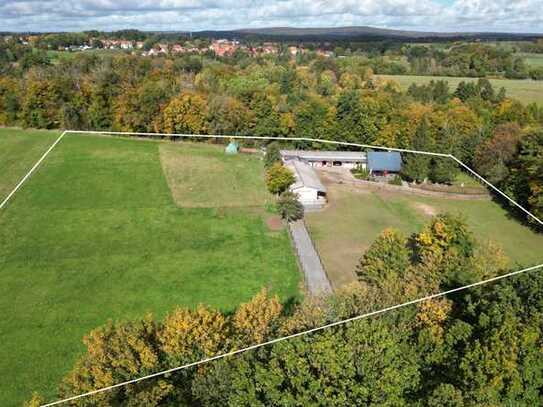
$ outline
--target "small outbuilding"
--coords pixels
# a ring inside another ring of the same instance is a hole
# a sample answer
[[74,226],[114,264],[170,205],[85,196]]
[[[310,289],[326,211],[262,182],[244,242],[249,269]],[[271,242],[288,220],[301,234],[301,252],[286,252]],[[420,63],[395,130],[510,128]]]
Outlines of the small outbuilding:
[[227,146],[225,149],[225,153],[230,155],[237,154],[238,152],[238,144],[233,141],[231,141]]
[[402,168],[402,161],[401,156],[399,152],[389,152],[375,151],[371,151],[367,153],[367,167],[371,174],[377,175],[382,174],[386,175],[393,173],[399,173]]

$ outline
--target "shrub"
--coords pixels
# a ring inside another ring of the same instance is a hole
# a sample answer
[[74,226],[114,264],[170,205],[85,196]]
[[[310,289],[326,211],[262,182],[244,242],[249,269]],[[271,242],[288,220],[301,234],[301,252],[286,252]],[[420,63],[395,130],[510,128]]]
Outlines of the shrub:
[[388,184],[401,186],[402,184],[402,180],[400,176],[396,175],[392,179],[388,181]]
[[289,221],[295,221],[300,219],[303,217],[304,213],[303,205],[299,202],[297,194],[290,192],[284,192],[279,198],[277,202],[277,208],[283,219]]
[[368,180],[370,176],[370,174],[369,170],[365,168],[358,164],[355,168],[351,169],[351,173],[353,174],[355,178],[359,179]]
[[267,170],[266,177],[266,182],[268,190],[272,193],[276,194],[280,194],[284,192],[294,183],[295,179],[294,174],[287,168],[283,166],[280,162],[276,162]]

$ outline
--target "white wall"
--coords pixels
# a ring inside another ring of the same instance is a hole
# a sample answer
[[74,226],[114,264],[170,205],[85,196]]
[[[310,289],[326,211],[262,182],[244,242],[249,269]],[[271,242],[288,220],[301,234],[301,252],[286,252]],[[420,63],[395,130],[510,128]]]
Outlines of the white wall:
[[304,187],[300,187],[295,189],[291,189],[291,191],[299,195],[299,200],[304,206],[309,205],[314,205],[318,204],[321,205],[325,203],[326,201],[324,197],[319,197],[316,189]]

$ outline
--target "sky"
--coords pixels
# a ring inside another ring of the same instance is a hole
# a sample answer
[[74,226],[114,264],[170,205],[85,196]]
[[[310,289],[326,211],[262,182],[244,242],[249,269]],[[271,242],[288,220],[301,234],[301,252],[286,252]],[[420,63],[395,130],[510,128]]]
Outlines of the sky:
[[447,32],[500,32],[543,33],[543,0],[289,0],[82,0],[0,0],[0,31],[78,31],[94,29],[109,31],[130,28],[145,30],[180,31],[220,30],[282,26],[299,27],[368,26],[398,29]]

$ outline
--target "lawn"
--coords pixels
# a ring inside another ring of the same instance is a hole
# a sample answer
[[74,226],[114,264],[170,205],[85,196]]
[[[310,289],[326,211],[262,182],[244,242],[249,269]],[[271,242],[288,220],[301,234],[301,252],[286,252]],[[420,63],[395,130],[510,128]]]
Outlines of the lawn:
[[529,68],[532,68],[543,67],[543,54],[535,53],[518,53],[519,56],[523,57],[526,64]]
[[382,230],[388,227],[394,227],[408,234],[418,231],[435,214],[442,212],[459,213],[464,216],[476,237],[483,241],[492,240],[500,245],[510,259],[513,267],[520,265],[533,265],[543,263],[543,234],[537,234],[509,217],[506,210],[490,200],[462,200],[406,195],[400,192],[379,192],[359,190],[354,186],[327,184],[330,204],[324,211],[306,214],[306,220],[330,279],[335,288],[355,280],[354,269],[361,256]]
[[0,128],[0,201],[2,201],[41,156],[61,133],[57,132],[37,130],[27,131],[8,128]]
[[[228,311],[266,286],[284,301],[297,297],[300,277],[286,231],[270,232],[264,221],[267,195],[264,190],[262,162],[256,156],[225,157],[221,148],[208,145],[189,145],[70,134],[66,136],[0,215],[0,309],[4,317],[0,322],[1,338],[0,373],[5,379],[0,386],[4,406],[17,405],[35,390],[51,398],[60,379],[71,367],[83,348],[81,340],[84,334],[110,319],[121,320],[140,317],[149,311],[159,318],[177,305],[192,307],[201,302]],[[190,163],[197,153],[202,167],[191,166],[192,175],[201,180],[201,185],[176,185],[187,181],[183,177],[165,176],[163,170],[183,169],[175,160]],[[198,203],[197,199],[209,199],[198,208],[177,206],[167,182],[179,191],[194,191],[182,203]],[[213,195],[220,188],[234,189],[239,199],[237,207],[223,208],[216,197],[230,197],[229,193]],[[253,171],[246,178],[233,176],[238,164]],[[3,145],[17,145],[17,132],[8,132]],[[167,149],[168,163],[161,163],[162,148]],[[213,166],[221,161],[220,170],[210,171]]]
[[[498,90],[502,87],[505,87],[507,96],[517,99],[526,104],[534,102],[543,105],[543,81],[534,81],[529,79],[523,80],[499,79],[489,79],[495,89]],[[393,80],[398,83],[404,91],[413,83],[419,84],[427,84],[431,81],[443,80],[449,83],[450,92],[453,92],[461,81],[477,81],[479,78],[453,77],[427,76],[403,75],[376,75],[378,77],[389,80]]]

